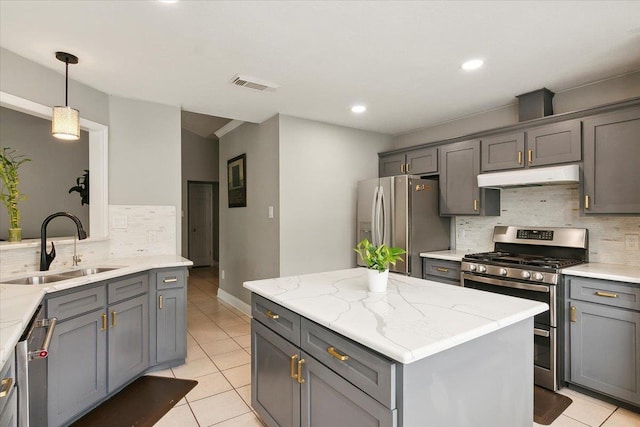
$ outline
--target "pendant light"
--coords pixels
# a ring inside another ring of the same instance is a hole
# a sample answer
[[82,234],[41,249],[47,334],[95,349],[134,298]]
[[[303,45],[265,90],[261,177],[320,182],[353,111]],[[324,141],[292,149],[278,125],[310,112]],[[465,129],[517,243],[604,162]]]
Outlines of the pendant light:
[[80,136],[79,111],[68,106],[68,70],[69,64],[78,64],[78,58],[71,54],[64,52],[56,52],[56,58],[65,63],[66,67],[65,84],[65,106],[54,106],[52,118],[52,135],[58,139],[69,140],[78,140]]

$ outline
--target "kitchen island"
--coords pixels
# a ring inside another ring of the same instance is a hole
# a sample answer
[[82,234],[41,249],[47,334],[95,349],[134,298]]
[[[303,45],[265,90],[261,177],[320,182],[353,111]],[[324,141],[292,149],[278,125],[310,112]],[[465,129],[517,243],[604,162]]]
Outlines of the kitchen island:
[[243,285],[252,292],[252,405],[268,425],[311,425],[452,426],[531,426],[533,414],[533,316],[548,309],[546,304],[442,284],[399,275],[391,274],[387,293],[367,293],[366,270],[361,268],[249,282]]

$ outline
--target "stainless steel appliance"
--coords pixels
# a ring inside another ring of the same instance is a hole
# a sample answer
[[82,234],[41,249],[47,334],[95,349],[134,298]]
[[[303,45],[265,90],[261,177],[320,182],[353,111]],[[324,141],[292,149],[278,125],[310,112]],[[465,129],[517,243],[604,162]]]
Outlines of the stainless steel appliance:
[[48,355],[48,348],[57,322],[56,318],[44,319],[44,309],[41,304],[36,311],[24,333],[16,346],[16,370],[18,386],[18,427],[47,426],[46,365],[46,359]]
[[[403,248],[408,253],[394,266],[390,266],[390,271],[418,277],[422,277],[420,252],[443,250],[450,248],[450,218],[439,216],[438,180],[432,179],[422,179],[416,176],[403,176],[387,177],[362,181],[358,183],[357,217],[358,241],[366,238],[376,245],[383,244]],[[364,265],[359,258],[358,265]]]
[[542,228],[507,226],[495,226],[493,235],[494,251],[467,255],[463,258],[461,266],[461,284],[465,287],[534,300],[547,303],[551,309],[534,317],[534,384],[556,391],[563,377],[564,353],[562,344],[564,340],[563,328],[564,312],[561,308],[564,293],[563,280],[560,269],[588,261],[588,230],[575,228]]

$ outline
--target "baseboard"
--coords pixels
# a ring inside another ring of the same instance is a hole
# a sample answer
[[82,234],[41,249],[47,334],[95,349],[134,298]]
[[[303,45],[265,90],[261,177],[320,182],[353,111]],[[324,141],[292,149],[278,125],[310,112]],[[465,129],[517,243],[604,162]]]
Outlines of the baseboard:
[[230,305],[239,310],[251,318],[251,306],[238,298],[223,290],[219,288],[218,290],[217,297],[224,302]]

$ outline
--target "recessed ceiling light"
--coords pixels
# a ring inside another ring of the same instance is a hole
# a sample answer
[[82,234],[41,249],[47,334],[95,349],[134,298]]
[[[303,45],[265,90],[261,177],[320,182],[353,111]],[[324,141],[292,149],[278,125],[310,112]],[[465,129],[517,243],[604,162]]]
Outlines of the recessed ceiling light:
[[366,111],[366,106],[362,105],[354,105],[351,109],[352,112],[355,113],[362,113]]
[[484,62],[483,60],[479,59],[474,59],[467,61],[462,64],[462,69],[469,71],[478,69],[483,66]]

